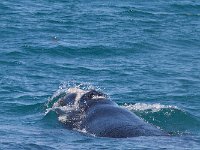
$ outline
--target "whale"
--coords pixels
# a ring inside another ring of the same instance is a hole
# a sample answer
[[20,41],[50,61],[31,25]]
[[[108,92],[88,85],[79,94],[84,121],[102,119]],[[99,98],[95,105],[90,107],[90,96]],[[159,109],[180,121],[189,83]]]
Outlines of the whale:
[[59,120],[66,125],[67,128],[72,129],[79,131],[84,131],[84,133],[96,136],[97,137],[121,138],[126,138],[142,136],[165,136],[169,135],[157,127],[153,125],[148,123],[142,119],[132,112],[126,109],[121,107],[115,102],[110,99],[107,95],[102,92],[93,89],[89,90],[85,90],[74,88],[69,88],[64,96],[60,97],[57,102],[54,103],[53,107],[58,116]]

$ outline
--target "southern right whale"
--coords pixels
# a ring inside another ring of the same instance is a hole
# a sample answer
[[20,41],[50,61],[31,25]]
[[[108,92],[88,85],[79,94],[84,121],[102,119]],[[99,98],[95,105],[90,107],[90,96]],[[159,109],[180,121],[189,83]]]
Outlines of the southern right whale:
[[[101,137],[124,138],[130,137],[145,136],[164,136],[168,135],[168,134],[154,126],[146,122],[140,118],[132,112],[121,107],[114,102],[109,99],[106,94],[95,90],[89,90],[87,91],[75,88],[69,88],[65,96],[61,97],[53,106],[55,110],[59,117],[66,116],[65,123],[69,128],[75,129],[79,131],[84,130],[86,133]],[[66,112],[64,110],[59,108],[63,108],[65,107],[71,110]]]

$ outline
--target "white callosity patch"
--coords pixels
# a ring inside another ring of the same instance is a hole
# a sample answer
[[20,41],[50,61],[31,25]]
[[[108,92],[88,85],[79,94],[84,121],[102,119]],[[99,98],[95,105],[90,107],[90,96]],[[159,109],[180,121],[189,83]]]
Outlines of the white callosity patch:
[[[88,92],[90,91],[88,90],[83,90],[79,88],[75,87],[76,88],[69,88],[67,91],[67,93],[70,93],[68,94],[72,93],[76,93],[76,96],[74,106],[77,107],[78,107],[78,103],[83,95],[87,93]],[[91,99],[95,99],[106,98],[105,95],[100,95],[102,96],[98,95],[93,95]]]
[[67,115],[61,115],[63,116],[59,116],[58,119],[60,122],[65,123],[69,120],[68,119]]
[[76,88],[70,88],[66,91],[70,94],[71,93],[76,93],[76,96],[74,105],[77,106],[78,104],[78,102],[83,95],[89,91],[87,91],[83,90],[75,87]]

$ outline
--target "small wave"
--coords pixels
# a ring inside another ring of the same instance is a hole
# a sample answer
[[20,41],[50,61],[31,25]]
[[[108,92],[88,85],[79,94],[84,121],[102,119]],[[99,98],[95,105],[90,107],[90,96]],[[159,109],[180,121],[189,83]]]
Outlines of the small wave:
[[163,105],[158,103],[152,104],[141,103],[138,103],[134,104],[125,104],[122,106],[120,107],[123,107],[133,112],[137,115],[143,119],[147,122],[152,124],[166,131],[172,135],[182,135],[194,133],[197,131],[200,124],[200,122],[198,118],[184,110],[181,109],[176,106],[170,105]]
[[134,104],[129,104],[131,105],[126,104],[123,106],[121,106],[131,111],[137,111],[152,110],[153,112],[157,112],[161,110],[162,109],[167,108],[174,109],[178,109],[178,108],[177,106],[167,105],[163,105],[158,103],[152,104],[141,103],[138,103]]

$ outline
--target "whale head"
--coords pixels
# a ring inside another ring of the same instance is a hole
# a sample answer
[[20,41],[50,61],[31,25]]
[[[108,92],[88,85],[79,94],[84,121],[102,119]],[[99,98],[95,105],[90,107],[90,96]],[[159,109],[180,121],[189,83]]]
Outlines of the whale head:
[[99,101],[107,99],[107,95],[103,93],[92,89],[93,90],[83,90],[76,88],[69,88],[66,95],[58,100],[54,105],[54,107],[67,106],[75,106],[73,107],[84,109],[85,107],[89,107],[91,104],[96,102]]

